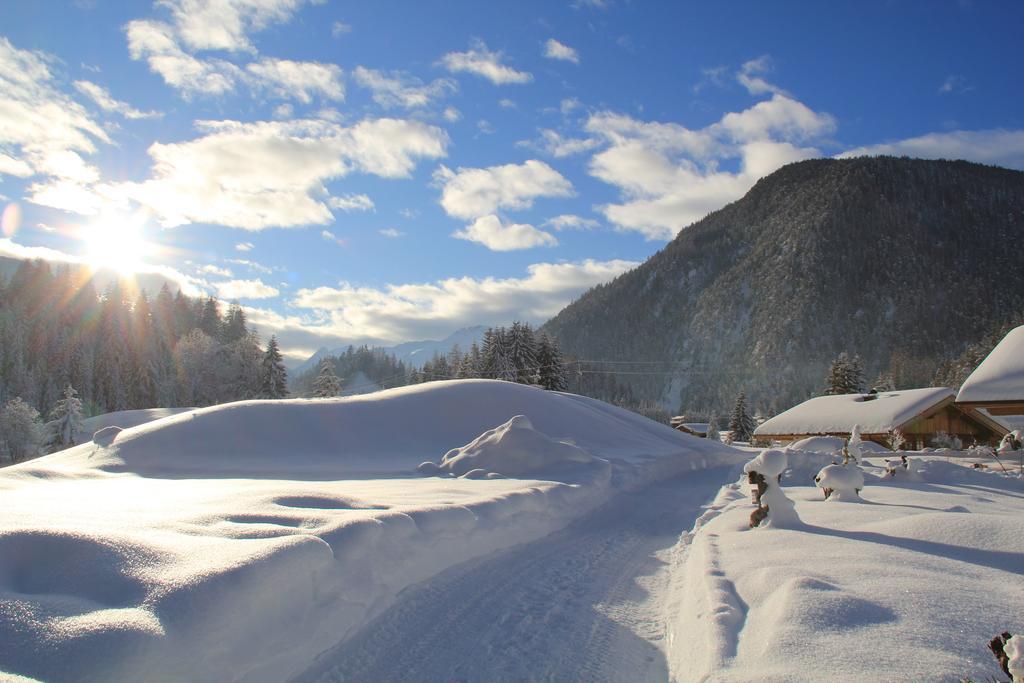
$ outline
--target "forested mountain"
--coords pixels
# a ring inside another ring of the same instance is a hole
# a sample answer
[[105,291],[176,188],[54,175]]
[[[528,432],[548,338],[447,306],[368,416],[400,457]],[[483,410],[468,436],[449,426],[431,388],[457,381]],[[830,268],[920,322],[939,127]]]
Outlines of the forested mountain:
[[742,198],[692,225],[641,266],[583,295],[544,326],[570,355],[589,360],[613,361],[618,380],[631,386],[636,397],[656,400],[669,409],[723,413],[743,390],[755,409],[773,413],[822,390],[827,367],[841,351],[860,355],[868,379],[890,371],[898,388],[929,385],[941,361],[957,357],[991,330],[1024,311],[1024,173],[969,163],[877,157],[840,160],[823,159],[792,163],[760,181]]
[[152,299],[145,291],[111,278],[100,292],[88,267],[69,265],[54,268],[46,261],[22,261],[8,281],[0,276],[0,406],[19,396],[46,419],[69,384],[77,391],[86,415],[136,408],[207,405],[246,398],[267,397],[265,377],[270,371],[285,376],[279,362],[269,362],[255,332],[248,329],[243,309],[235,303],[223,312],[217,300],[189,298],[164,285]]

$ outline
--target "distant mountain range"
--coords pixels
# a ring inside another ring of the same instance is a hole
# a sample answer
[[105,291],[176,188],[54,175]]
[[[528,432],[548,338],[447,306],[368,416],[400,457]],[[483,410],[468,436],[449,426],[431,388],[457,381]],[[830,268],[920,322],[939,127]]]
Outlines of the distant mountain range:
[[587,292],[543,327],[559,339],[563,352],[586,360],[616,361],[617,380],[630,384],[636,398],[654,400],[672,411],[728,413],[739,391],[745,391],[754,407],[772,414],[820,391],[828,364],[842,350],[862,356],[868,383],[879,373],[890,372],[899,388],[929,385],[940,361],[957,355],[1000,322],[1024,310],[1024,172],[969,163],[878,157],[810,160],[789,165],[760,180],[746,196],[682,230],[674,240],[639,267]]
[[[442,340],[427,340],[406,342],[393,346],[379,348],[410,367],[420,367],[436,353],[447,354],[456,344],[465,352],[474,342],[481,343],[485,330],[485,326],[473,326],[461,328]],[[322,347],[306,360],[290,369],[291,377],[297,377],[314,367],[325,356],[337,356],[343,354],[348,345],[338,347],[332,350]]]

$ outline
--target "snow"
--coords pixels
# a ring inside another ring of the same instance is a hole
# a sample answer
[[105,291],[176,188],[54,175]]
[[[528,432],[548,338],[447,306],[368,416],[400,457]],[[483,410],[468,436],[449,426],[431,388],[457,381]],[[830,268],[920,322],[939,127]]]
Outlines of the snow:
[[758,472],[768,479],[777,477],[783,473],[787,467],[788,461],[786,452],[778,449],[764,449],[756,457],[744,466],[744,473],[754,472]]
[[[496,381],[466,380],[425,384],[351,398],[242,402],[191,411],[119,431],[106,447],[92,442],[0,471],[0,668],[4,673],[48,680],[147,680],[156,672],[173,679],[271,681],[287,679],[310,666],[317,656],[348,639],[395,602],[400,592],[457,564],[549,535],[621,492],[684,472],[742,461],[742,456],[725,446],[690,438],[668,427],[595,400]],[[423,477],[414,470],[420,461],[439,458],[456,446],[451,470],[472,466],[511,473],[541,467],[545,478],[483,478]],[[562,478],[552,461],[573,460],[586,453],[589,477],[570,467]],[[536,462],[520,449],[531,443],[544,451]],[[502,457],[511,454],[515,468],[507,467]]]
[[774,435],[817,434],[833,434],[848,433],[859,423],[862,434],[880,434],[902,425],[926,410],[955,394],[951,389],[939,387],[878,393],[873,400],[862,394],[835,395],[812,398],[762,423],[754,432],[755,436],[770,438]]
[[669,605],[666,654],[672,679],[682,681],[803,681],[808,680],[883,681],[1006,680],[986,645],[996,633],[1024,633],[1024,580],[1024,539],[1018,531],[1024,511],[1024,485],[1020,480],[923,457],[923,482],[880,479],[862,492],[863,503],[823,502],[820,491],[809,485],[784,487],[804,525],[765,533],[747,528],[751,505],[742,480],[724,487],[689,534],[684,534],[674,552],[670,594],[658,597]]
[[865,483],[863,470],[852,462],[846,466],[835,464],[828,465],[821,470],[815,478],[815,483],[826,492],[827,499],[831,501],[854,501],[859,500],[859,490],[863,489]]
[[1018,635],[1013,635],[1004,645],[1004,652],[1007,656],[1007,667],[1012,677],[1014,683],[1024,683],[1024,636]]
[[89,440],[95,432],[110,426],[114,426],[126,429],[167,417],[194,410],[194,408],[154,408],[152,409],[141,409],[110,412],[84,419],[82,423],[81,433],[76,435],[76,439],[79,443]]
[[[515,477],[549,475],[562,472],[568,466],[592,463],[596,460],[593,456],[571,443],[554,440],[535,430],[529,418],[518,414],[504,424],[483,433],[467,445],[446,452],[439,466],[429,462],[421,464],[420,471],[429,473],[442,472],[462,477],[474,471],[477,475],[496,474]],[[603,470],[607,470],[609,463],[602,459]]]
[[1024,401],[1024,325],[1010,331],[965,381],[957,395],[957,402]]

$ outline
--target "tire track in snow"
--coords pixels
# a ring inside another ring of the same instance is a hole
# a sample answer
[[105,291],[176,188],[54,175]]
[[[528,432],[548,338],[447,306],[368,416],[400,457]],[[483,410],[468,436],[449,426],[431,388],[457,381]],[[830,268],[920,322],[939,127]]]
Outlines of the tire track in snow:
[[675,545],[680,535],[692,528],[702,506],[734,472],[728,467],[687,473],[639,492],[622,494],[588,516],[546,538],[455,567],[418,586],[407,589],[394,606],[353,637],[324,655],[295,681],[375,681],[565,681],[668,680],[668,670],[664,653],[661,596],[649,593],[640,583],[666,565],[656,554]]

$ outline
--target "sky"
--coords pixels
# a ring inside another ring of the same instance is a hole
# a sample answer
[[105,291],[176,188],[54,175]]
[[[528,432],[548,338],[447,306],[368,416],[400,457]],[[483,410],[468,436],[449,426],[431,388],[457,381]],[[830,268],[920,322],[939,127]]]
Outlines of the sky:
[[386,344],[445,336],[463,326],[545,321],[589,288],[637,266],[697,219],[741,197],[757,180],[789,162],[815,157],[878,154],[957,158],[1024,169],[1023,3],[955,0],[860,2],[653,2],[617,0],[482,2],[344,2],[309,0],[169,0],[135,1],[0,2],[0,255],[31,256],[164,274],[189,293],[240,302],[264,338],[275,333],[292,359],[345,343]]

